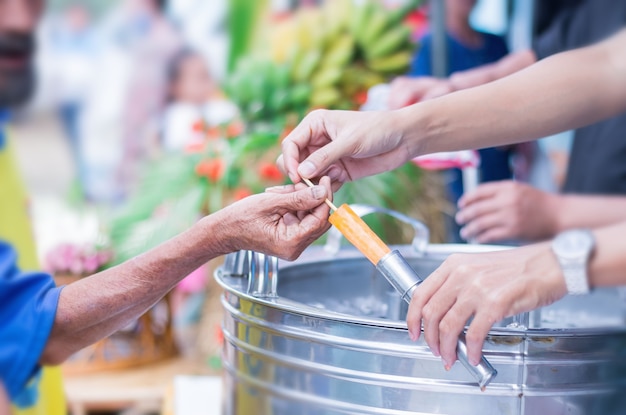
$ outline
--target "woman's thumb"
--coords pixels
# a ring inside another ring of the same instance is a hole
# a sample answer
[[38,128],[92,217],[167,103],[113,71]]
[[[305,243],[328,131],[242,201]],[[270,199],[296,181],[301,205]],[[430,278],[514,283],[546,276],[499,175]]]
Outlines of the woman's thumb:
[[310,178],[321,176],[330,166],[341,158],[348,155],[346,148],[347,146],[339,141],[331,141],[331,142],[309,155],[298,167],[298,173],[301,177]]

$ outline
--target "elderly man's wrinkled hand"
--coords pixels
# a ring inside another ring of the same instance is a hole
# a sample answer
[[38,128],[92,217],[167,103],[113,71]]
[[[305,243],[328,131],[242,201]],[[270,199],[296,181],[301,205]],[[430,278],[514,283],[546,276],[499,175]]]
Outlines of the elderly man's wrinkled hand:
[[223,237],[228,245],[225,249],[230,252],[243,249],[252,250],[290,260],[296,259],[302,251],[323,234],[330,226],[328,221],[329,208],[324,202],[325,198],[333,199],[329,180],[326,176],[320,181],[320,185],[310,188],[303,185],[296,186],[291,185],[270,189],[264,193],[248,197],[218,212],[226,233]]
[[411,338],[417,340],[420,335],[422,323],[426,342],[436,356],[440,356],[448,369],[456,360],[456,350],[457,340],[469,319],[473,318],[466,335],[469,362],[475,365],[480,361],[483,343],[491,327],[502,319],[552,303],[565,295],[567,290],[559,265],[548,243],[543,243],[504,251],[479,254],[456,254],[451,256],[419,286],[412,298],[407,318],[407,323]]

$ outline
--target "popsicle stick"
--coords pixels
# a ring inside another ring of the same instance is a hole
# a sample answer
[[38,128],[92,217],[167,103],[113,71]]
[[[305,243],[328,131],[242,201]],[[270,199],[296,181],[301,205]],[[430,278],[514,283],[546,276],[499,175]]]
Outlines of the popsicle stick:
[[[337,211],[338,208],[328,199],[325,199],[325,202],[330,208],[333,212]],[[314,187],[314,185],[310,180],[306,178],[302,178],[303,181],[310,187]]]

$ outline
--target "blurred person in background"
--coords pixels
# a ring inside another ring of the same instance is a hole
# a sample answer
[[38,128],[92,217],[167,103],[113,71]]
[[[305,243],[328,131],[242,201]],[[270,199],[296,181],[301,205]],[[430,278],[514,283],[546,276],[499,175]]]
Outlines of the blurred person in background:
[[79,182],[84,186],[85,172],[79,126],[85,100],[93,79],[95,58],[97,51],[97,44],[90,12],[87,6],[78,2],[69,4],[62,13],[61,17],[46,35],[49,36],[48,42],[51,49],[50,53],[54,60],[50,62],[55,68],[52,84],[59,108],[59,115],[69,142]]
[[176,31],[165,15],[165,0],[126,0],[124,7],[128,7],[127,26],[122,26],[120,36],[127,36],[126,42],[131,59],[131,70],[122,122],[123,126],[122,138],[123,150],[118,179],[118,184],[125,194],[131,191],[137,179],[139,168],[149,153],[151,147],[154,143],[151,139],[158,130],[158,118],[166,104],[164,97],[167,90],[167,73],[168,63],[182,47],[181,39]]
[[181,41],[176,31],[165,15],[165,2],[160,0],[122,0],[104,19],[97,29],[100,46],[96,62],[97,68],[107,75],[92,81],[80,126],[87,170],[85,192],[88,200],[98,203],[120,203],[134,186],[141,165],[155,146],[160,127],[159,118],[166,104],[167,72],[168,63],[181,47]]
[[[535,36],[532,48],[515,52],[494,63],[465,71],[458,72],[445,79],[427,78],[416,79],[402,86],[414,102],[420,101],[493,81],[525,68],[534,63],[559,52],[584,46],[604,39],[622,28],[626,25],[626,0],[544,0],[536,3]],[[547,200],[555,199],[544,192],[510,181],[485,185],[460,200],[457,221],[462,227],[461,237],[487,243],[508,240],[536,240],[552,236],[561,225],[555,224],[555,218],[569,215],[564,209],[568,205],[565,194],[556,196],[559,202],[550,204],[557,212],[553,213],[544,209]],[[575,131],[562,193],[606,195],[626,195],[626,140],[622,140],[626,129],[626,114],[621,114],[607,120],[579,129]]]
[[58,369],[41,369],[41,365],[57,365],[76,351],[107,336],[134,321],[161,298],[185,276],[212,258],[244,247],[292,260],[307,246],[328,229],[329,209],[324,202],[325,197],[332,197],[329,178],[324,178],[316,188],[289,186],[274,188],[265,193],[247,198],[200,220],[188,230],[153,249],[122,264],[63,287],[56,287],[51,276],[39,271],[26,208],[26,197],[13,162],[11,145],[6,133],[9,110],[24,103],[34,90],[33,56],[35,47],[34,32],[44,6],[44,0],[0,0],[0,322],[0,409],[3,415],[8,412],[4,400],[6,395],[14,406],[13,412],[20,415],[60,415],[66,412]]
[[212,76],[204,59],[200,54],[190,50],[183,50],[174,57],[170,63],[168,71],[167,102],[163,119],[162,141],[164,150],[169,151],[183,151],[186,146],[203,138],[203,132],[196,131],[199,123],[204,127],[216,127],[232,121],[238,112],[237,107],[225,98]]
[[[470,16],[476,5],[477,0],[445,0],[446,22],[446,48],[448,59],[447,75],[496,62],[508,54],[508,48],[503,37],[474,29],[470,23]],[[533,153],[534,144],[520,146],[512,146],[480,149],[479,182],[489,182],[513,178],[512,161],[517,161],[516,177],[523,178],[527,176]],[[432,64],[433,40],[431,34],[427,34],[419,41],[420,47],[414,58],[408,76],[398,77],[392,82],[389,97],[389,108],[394,109],[417,103],[412,86],[416,81],[427,82],[432,78]],[[460,169],[454,168],[445,172],[449,200],[456,205],[464,191],[462,173]],[[456,242],[460,242],[459,227],[452,220],[450,224],[450,237]],[[428,99],[428,95],[421,98]]]

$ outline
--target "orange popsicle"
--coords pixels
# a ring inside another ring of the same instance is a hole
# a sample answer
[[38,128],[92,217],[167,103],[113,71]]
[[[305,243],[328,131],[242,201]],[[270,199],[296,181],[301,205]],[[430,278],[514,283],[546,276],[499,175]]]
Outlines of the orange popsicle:
[[387,254],[391,252],[390,249],[352,209],[346,204],[342,204],[329,218],[329,222],[333,224],[346,238],[375,265]]

